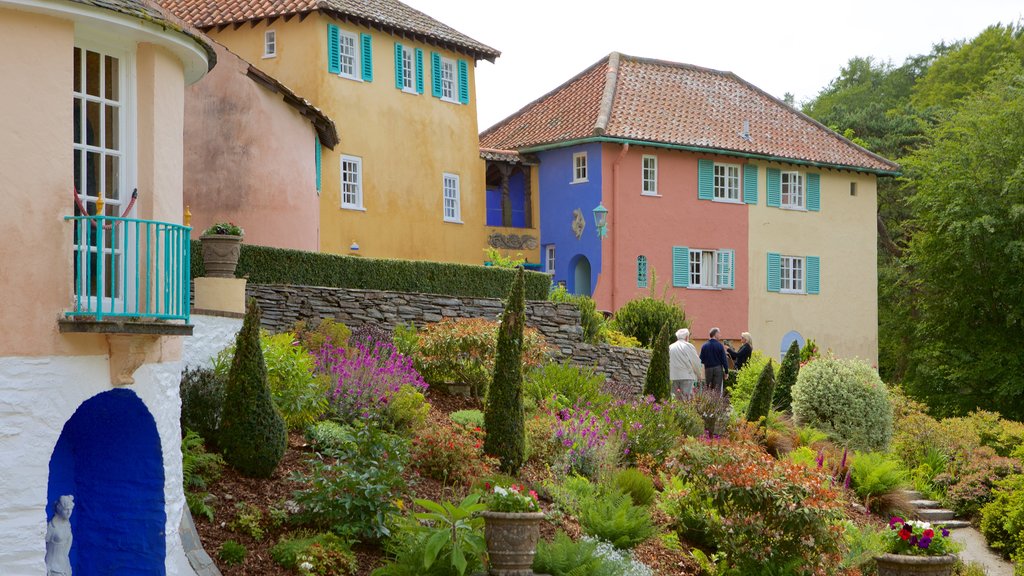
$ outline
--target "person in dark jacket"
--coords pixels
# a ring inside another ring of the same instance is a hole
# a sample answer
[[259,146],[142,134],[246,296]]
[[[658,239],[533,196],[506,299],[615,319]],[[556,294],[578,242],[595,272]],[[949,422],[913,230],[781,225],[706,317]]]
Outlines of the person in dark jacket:
[[741,335],[742,344],[738,350],[733,349],[731,345],[727,345],[727,353],[734,363],[737,371],[741,369],[748,361],[752,353],[752,340],[749,332],[743,332]]
[[724,395],[724,378],[729,365],[726,351],[724,346],[718,339],[719,329],[715,327],[709,331],[709,340],[703,344],[700,353],[700,360],[704,367],[705,377],[705,384],[708,389],[717,391]]

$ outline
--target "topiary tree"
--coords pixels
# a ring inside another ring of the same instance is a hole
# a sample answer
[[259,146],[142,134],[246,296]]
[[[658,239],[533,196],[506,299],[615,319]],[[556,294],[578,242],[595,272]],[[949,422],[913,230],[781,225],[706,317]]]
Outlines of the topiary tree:
[[792,402],[791,391],[796,382],[800,368],[800,348],[796,340],[794,340],[788,350],[782,362],[778,373],[777,384],[774,394],[773,403],[776,408],[781,411],[790,411]]
[[654,342],[651,357],[646,374],[644,386],[644,394],[654,396],[656,400],[662,401],[669,398],[671,390],[668,348],[669,344],[669,323],[663,323]]
[[486,436],[484,447],[485,453],[498,457],[501,471],[514,476],[526,459],[525,420],[523,402],[523,380],[521,363],[525,317],[524,283],[525,279],[523,268],[518,268],[499,327],[494,374],[490,389],[484,417]]
[[776,382],[774,371],[773,363],[770,359],[762,370],[750,401],[746,415],[746,420],[750,422],[763,422],[767,417],[772,405],[772,400]]
[[237,337],[234,357],[228,374],[220,425],[219,442],[225,461],[244,475],[254,477],[269,477],[274,471],[283,456],[286,447],[287,433],[284,420],[274,407],[267,379],[267,370],[260,343],[260,310],[255,300],[250,298],[242,328]]
[[886,450],[893,433],[893,415],[889,392],[876,371],[861,360],[826,357],[810,362],[799,371],[796,385],[792,389],[792,408],[794,417],[799,425],[810,425],[828,434],[832,440],[848,445],[851,449],[869,451]]
[[676,304],[648,296],[630,300],[615,313],[611,327],[627,335],[636,338],[644,347],[651,348],[663,324],[667,323],[676,329],[690,327],[682,308]]

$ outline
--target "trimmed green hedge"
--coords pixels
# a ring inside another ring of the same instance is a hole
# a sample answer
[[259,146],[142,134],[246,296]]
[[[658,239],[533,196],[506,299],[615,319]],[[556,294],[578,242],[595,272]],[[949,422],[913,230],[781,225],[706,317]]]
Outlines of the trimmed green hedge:
[[[256,284],[282,284],[427,293],[463,297],[479,297],[506,298],[516,272],[511,269],[462,264],[401,260],[376,259],[283,249],[242,244],[236,275]],[[525,291],[527,300],[547,300],[551,278],[543,273],[527,271]],[[191,242],[191,270],[193,279],[204,275],[201,244],[197,239]]]

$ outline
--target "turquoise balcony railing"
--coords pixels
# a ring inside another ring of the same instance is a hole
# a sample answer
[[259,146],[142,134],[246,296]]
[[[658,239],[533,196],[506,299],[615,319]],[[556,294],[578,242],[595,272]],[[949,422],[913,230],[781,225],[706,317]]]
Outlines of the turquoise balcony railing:
[[74,309],[66,312],[68,317],[91,317],[98,321],[108,317],[127,317],[151,320],[189,320],[190,306],[190,227],[162,222],[107,216],[75,216],[64,218],[74,226]]

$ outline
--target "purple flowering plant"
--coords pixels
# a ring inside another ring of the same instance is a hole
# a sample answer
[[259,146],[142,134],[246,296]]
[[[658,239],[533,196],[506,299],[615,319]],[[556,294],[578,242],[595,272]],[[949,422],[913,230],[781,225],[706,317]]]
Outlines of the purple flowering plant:
[[392,398],[406,384],[423,393],[429,386],[414,367],[412,359],[398,352],[390,342],[373,341],[369,342],[357,342],[348,349],[326,344],[316,354],[317,373],[326,375],[332,383],[329,393],[330,407],[342,422],[352,422],[358,420],[380,420]]
[[553,439],[561,451],[560,466],[567,474],[576,474],[593,478],[605,464],[614,465],[625,452],[622,446],[626,437],[621,420],[614,420],[607,409],[599,414],[592,411],[592,404],[579,402],[573,407],[560,410],[556,413],[556,419],[553,425]]
[[889,520],[889,530],[884,533],[885,550],[890,553],[902,555],[937,556],[958,552],[959,545],[951,539],[949,530],[943,526],[932,526],[929,522],[910,520],[906,520],[901,517],[895,516]]

